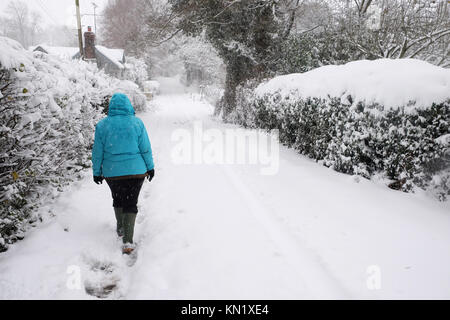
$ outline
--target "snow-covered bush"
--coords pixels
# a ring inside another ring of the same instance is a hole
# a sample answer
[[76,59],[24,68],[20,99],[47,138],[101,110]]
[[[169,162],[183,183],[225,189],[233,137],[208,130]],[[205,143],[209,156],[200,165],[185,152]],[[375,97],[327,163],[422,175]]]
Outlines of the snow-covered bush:
[[21,238],[29,225],[41,218],[33,214],[40,205],[52,199],[58,191],[80,176],[80,171],[91,166],[90,152],[92,146],[95,123],[103,116],[102,112],[110,97],[117,88],[138,92],[137,86],[109,77],[94,65],[79,61],[71,61],[40,53],[27,52],[17,42],[0,36],[0,252],[7,249],[7,245]]
[[410,191],[416,186],[428,190],[442,200],[446,199],[450,194],[450,140],[449,136],[450,114],[450,70],[440,68],[418,60],[393,60],[384,59],[375,61],[359,61],[340,66],[327,66],[302,74],[294,74],[275,78],[261,85],[255,90],[248,88],[240,88],[238,96],[239,105],[233,120],[243,125],[250,127],[280,130],[280,138],[283,143],[314,159],[322,161],[324,165],[343,173],[356,174],[369,178],[376,174],[382,174],[393,182],[390,187]]
[[117,81],[110,87],[111,89],[108,96],[107,95],[108,101],[112,97],[112,93],[119,92],[126,94],[130,99],[135,110],[135,111],[140,112],[145,111],[147,106],[147,101],[146,97],[140,89],[138,85],[132,81],[126,80],[121,81]]
[[129,80],[135,83],[143,90],[144,82],[149,79],[148,71],[148,67],[144,60],[142,59],[137,58],[133,57],[127,57],[126,66],[125,64],[126,69],[125,74],[125,79]]

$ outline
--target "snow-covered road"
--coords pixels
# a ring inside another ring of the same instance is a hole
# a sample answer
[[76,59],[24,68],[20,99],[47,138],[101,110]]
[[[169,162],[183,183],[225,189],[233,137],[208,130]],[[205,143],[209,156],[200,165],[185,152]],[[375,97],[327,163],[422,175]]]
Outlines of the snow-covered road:
[[172,133],[180,127],[191,131],[194,121],[202,121],[204,127],[222,130],[233,127],[213,119],[211,106],[175,90],[159,97],[152,103],[152,111],[140,116],[146,124],[152,141],[157,168],[155,181],[145,184],[140,198],[136,237],[139,247],[139,258],[134,266],[128,267],[120,252],[120,243],[114,232],[114,218],[108,185],[97,186],[92,182],[90,172],[46,210],[51,210],[56,216],[29,233],[25,239],[0,256],[0,298],[51,299],[94,299],[92,293],[112,299],[228,299],[407,298],[450,298],[450,204],[436,202],[422,195],[411,195],[393,191],[381,185],[337,173],[285,148],[280,149],[280,172],[272,176],[261,175],[259,166],[248,165],[175,165],[172,160]]

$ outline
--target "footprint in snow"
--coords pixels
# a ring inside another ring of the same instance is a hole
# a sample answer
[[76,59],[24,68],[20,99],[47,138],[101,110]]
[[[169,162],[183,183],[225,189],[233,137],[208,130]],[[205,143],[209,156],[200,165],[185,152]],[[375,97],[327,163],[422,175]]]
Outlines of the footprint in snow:
[[112,297],[117,291],[119,287],[120,282],[120,278],[118,274],[116,266],[113,262],[97,260],[93,259],[85,259],[91,261],[86,261],[88,268],[84,283],[85,291],[87,294],[100,299],[106,299]]

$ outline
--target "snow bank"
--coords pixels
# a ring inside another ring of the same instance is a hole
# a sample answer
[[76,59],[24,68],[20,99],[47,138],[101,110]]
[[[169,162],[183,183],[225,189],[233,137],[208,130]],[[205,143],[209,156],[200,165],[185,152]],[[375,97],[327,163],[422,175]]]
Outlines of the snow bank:
[[301,98],[313,97],[326,99],[330,97],[338,97],[347,98],[350,94],[355,102],[363,102],[369,105],[376,103],[382,105],[387,109],[394,109],[405,105],[411,108],[428,108],[434,103],[441,103],[450,98],[450,70],[435,66],[421,60],[409,59],[394,60],[390,59],[382,59],[373,61],[364,60],[351,62],[347,64],[326,66],[301,74],[291,74],[277,77],[259,86],[255,92],[259,97],[268,94],[279,93],[285,98],[291,96]]
[[28,57],[25,53],[24,48],[17,42],[11,39],[4,37],[0,37],[0,65],[4,68],[8,69],[13,68],[17,68],[22,64],[30,61]]

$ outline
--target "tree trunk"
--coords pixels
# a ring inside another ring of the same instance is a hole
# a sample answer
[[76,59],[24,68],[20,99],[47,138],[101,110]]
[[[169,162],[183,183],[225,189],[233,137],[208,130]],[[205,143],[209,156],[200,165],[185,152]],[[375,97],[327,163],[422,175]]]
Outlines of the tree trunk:
[[242,57],[235,57],[235,59],[228,61],[226,69],[226,76],[225,89],[224,96],[220,103],[218,113],[222,112],[223,120],[226,121],[231,113],[236,109],[236,90],[238,86],[250,78],[251,74],[250,73],[252,67],[246,59]]
[[230,114],[236,107],[236,88],[237,86],[235,76],[232,72],[228,71],[227,70],[225,89],[222,105],[223,116],[223,120],[226,120]]

